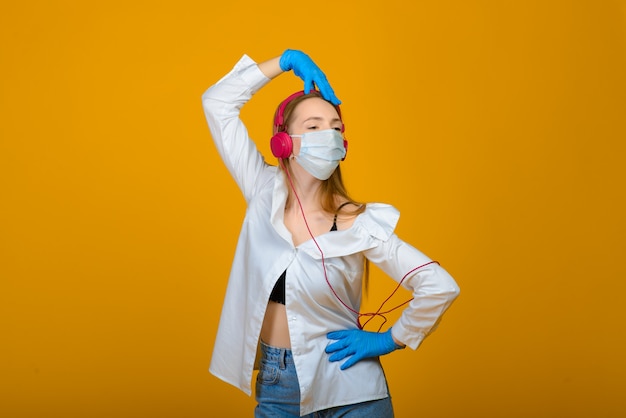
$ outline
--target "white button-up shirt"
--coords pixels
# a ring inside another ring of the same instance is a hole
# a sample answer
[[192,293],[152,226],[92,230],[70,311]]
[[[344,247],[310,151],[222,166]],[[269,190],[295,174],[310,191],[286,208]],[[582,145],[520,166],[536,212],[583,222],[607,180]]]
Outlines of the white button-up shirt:
[[[363,257],[367,258],[393,279],[399,282],[410,270],[432,261],[421,252],[398,238],[393,232],[400,214],[392,206],[378,203],[368,204],[365,211],[358,215],[349,229],[327,232],[315,238],[323,251],[328,279],[338,297],[333,294],[324,276],[320,250],[311,239],[295,247],[283,220],[288,190],[284,173],[275,166],[267,164],[251,139],[239,116],[241,107],[262,87],[270,81],[250,58],[244,55],[230,72],[203,94],[203,104],[207,121],[218,152],[241,190],[247,203],[247,210],[240,234],[229,279],[210,368],[211,373],[250,395],[252,379],[261,328],[270,293],[278,277],[286,270],[285,302],[292,350],[301,393],[301,414],[307,414],[321,409],[388,397],[386,382],[378,359],[363,360],[344,371],[339,369],[341,362],[329,362],[325,349],[329,342],[326,335],[330,331],[357,328],[357,315],[345,307],[342,302],[359,312],[362,291]],[[391,331],[395,339],[414,349],[433,331],[442,315],[459,293],[459,288],[451,276],[437,264],[431,264],[408,275],[402,285],[412,292],[414,298],[405,308]]]

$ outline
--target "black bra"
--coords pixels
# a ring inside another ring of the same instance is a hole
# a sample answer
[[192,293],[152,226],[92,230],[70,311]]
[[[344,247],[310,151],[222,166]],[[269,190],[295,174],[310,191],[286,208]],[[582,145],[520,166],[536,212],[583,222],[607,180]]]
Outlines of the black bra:
[[[277,280],[271,293],[269,299],[271,301],[285,305],[285,290],[286,282],[285,284],[286,276],[286,269]],[[330,231],[337,231],[337,219],[338,213],[343,207],[352,202],[345,202],[339,206],[333,220],[333,224]]]

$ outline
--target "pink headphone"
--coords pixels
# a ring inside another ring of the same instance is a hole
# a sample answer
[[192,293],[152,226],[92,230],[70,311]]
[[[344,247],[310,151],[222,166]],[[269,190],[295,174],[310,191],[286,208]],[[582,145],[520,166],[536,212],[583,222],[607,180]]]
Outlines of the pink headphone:
[[[279,106],[275,115],[273,127],[273,135],[270,141],[270,147],[273,155],[278,158],[288,158],[291,154],[293,149],[292,138],[288,133],[283,131],[279,132],[279,129],[284,126],[284,112],[287,105],[293,100],[298,97],[305,95],[304,91],[299,91],[286,98]],[[335,107],[341,119],[341,112],[339,106],[335,104]],[[347,140],[344,139],[344,146],[347,152]],[[345,127],[342,122],[341,132],[345,132]],[[312,93],[317,90],[310,90]]]

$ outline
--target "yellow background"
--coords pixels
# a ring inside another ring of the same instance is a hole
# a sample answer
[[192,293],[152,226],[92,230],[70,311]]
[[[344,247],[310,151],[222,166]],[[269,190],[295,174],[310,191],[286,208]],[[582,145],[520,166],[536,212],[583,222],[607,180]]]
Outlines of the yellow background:
[[[63,1],[1,2],[0,23],[0,417],[170,417],[251,416],[255,401],[209,374],[208,365],[244,203],[212,145],[199,100],[203,91],[228,71],[244,52],[259,61],[278,55],[286,48],[304,49],[324,69],[342,102],[351,150],[343,166],[349,189],[358,200],[390,202],[402,211],[398,234],[438,261],[456,278],[463,291],[437,330],[417,352],[406,350],[384,357],[397,417],[626,417],[624,390],[626,386],[624,196],[626,123],[626,7],[624,1],[313,1],[115,1],[103,2]],[[262,90],[244,110],[243,117],[262,151],[268,156],[271,119],[276,102],[302,85],[292,74],[285,74]],[[388,279],[375,270],[368,304],[377,305],[387,293]]]

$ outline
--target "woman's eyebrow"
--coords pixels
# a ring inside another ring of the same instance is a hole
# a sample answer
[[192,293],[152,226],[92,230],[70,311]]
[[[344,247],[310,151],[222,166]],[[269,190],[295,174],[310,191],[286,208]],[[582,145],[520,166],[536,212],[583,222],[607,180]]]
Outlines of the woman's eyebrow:
[[[324,118],[317,116],[313,116],[304,120],[303,123],[305,123],[311,121],[323,121],[324,119]],[[331,121],[331,123],[337,122],[341,122],[342,121],[338,118],[333,118]]]

